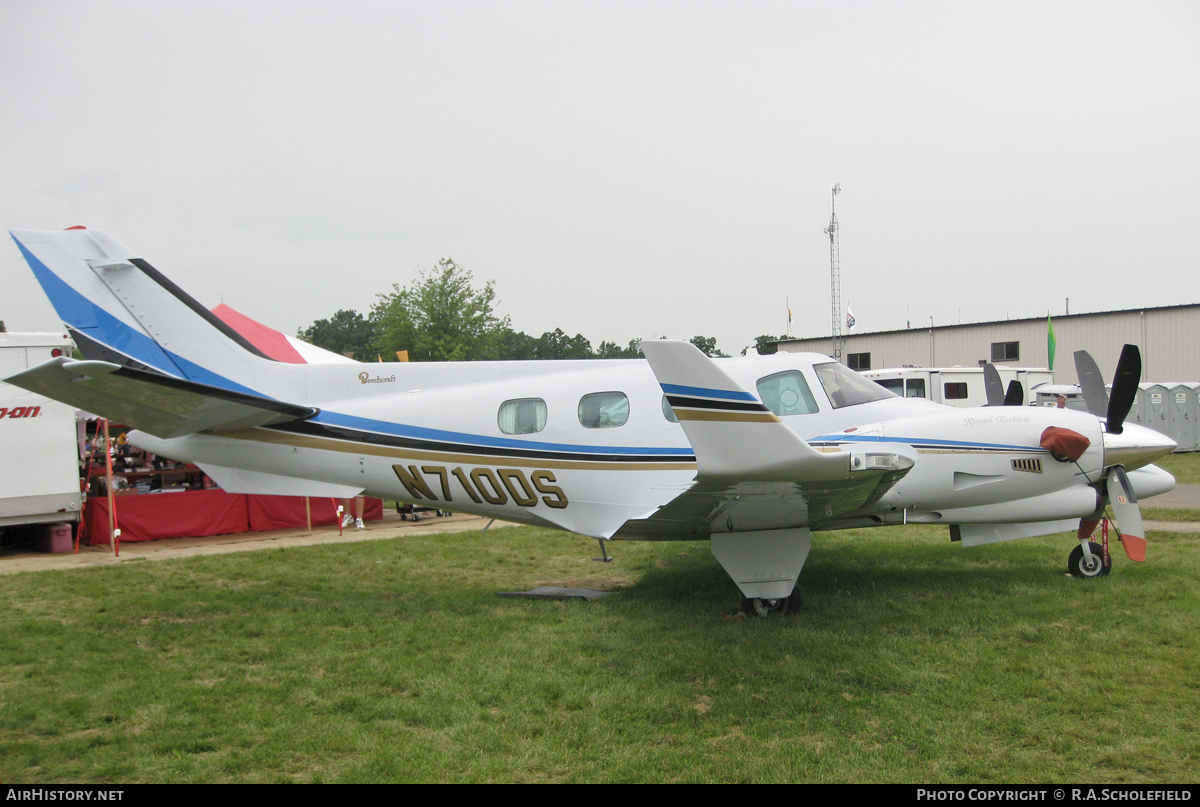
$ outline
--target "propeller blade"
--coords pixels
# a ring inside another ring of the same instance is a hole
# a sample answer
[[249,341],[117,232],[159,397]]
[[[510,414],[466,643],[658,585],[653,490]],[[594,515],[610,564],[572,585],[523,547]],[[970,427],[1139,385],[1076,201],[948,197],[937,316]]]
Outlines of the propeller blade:
[[1006,394],[1003,400],[1003,406],[1022,406],[1026,404],[1023,386],[1018,380],[1014,379],[1010,383]]
[[1126,344],[1122,351],[1113,381],[1113,388],[1107,411],[1107,422],[1106,431],[1115,434],[1122,434],[1124,420],[1134,402],[1141,374],[1142,364],[1140,351],[1136,345]]
[[1130,560],[1144,563],[1147,545],[1144,528],[1136,495],[1123,467],[1118,465],[1109,469],[1107,476],[1108,497],[1112,506],[1121,537],[1122,546]]
[[1078,380],[1088,411],[1096,417],[1106,417],[1109,405],[1109,399],[1103,378],[1096,363],[1086,350],[1075,351],[1074,356]]
[[984,365],[984,374],[985,392],[988,406],[1000,406],[1004,405],[1005,401],[1004,389],[1001,377],[993,364],[989,363]]

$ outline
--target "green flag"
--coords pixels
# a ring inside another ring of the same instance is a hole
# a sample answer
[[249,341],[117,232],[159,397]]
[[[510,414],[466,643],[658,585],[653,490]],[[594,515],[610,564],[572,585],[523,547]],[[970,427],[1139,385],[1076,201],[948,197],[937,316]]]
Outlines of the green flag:
[[1052,371],[1054,367],[1054,363],[1056,350],[1056,340],[1052,323],[1051,316],[1047,315],[1047,326],[1048,332],[1047,339],[1048,369]]

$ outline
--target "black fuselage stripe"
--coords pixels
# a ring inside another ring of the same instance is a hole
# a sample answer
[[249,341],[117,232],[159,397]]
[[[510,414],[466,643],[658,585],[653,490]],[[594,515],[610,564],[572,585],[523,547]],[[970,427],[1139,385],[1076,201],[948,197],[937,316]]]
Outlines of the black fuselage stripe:
[[763,404],[755,402],[740,402],[725,400],[716,400],[686,396],[666,395],[668,402],[672,407],[733,411],[764,412],[770,411]]
[[398,436],[334,426],[308,421],[298,421],[264,427],[276,431],[396,448],[449,453],[460,453],[494,457],[512,457],[532,459],[573,460],[597,462],[634,463],[695,463],[695,456],[690,454],[668,455],[636,455],[554,451],[485,446],[475,444],[455,443]]

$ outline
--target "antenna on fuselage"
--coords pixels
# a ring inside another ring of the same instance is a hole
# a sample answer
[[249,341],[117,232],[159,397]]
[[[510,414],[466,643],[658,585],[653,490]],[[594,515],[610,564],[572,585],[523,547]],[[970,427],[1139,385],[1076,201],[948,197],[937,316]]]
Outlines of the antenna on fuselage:
[[824,231],[829,238],[830,244],[831,268],[832,339],[832,357],[840,362],[843,353],[844,339],[842,332],[840,296],[839,249],[839,229],[836,217],[836,196],[841,192],[840,183],[832,189],[831,215],[830,224]]

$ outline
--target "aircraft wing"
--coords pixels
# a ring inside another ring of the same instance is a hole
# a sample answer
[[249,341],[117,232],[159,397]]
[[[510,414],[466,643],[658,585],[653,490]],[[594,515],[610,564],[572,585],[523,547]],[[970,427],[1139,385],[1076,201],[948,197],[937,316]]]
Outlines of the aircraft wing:
[[290,404],[271,399],[210,386],[157,373],[102,361],[80,361],[59,357],[6,379],[11,384],[75,406],[162,438],[171,438],[202,431],[248,428],[310,418],[319,412],[315,408]]
[[613,535],[612,539],[661,540],[703,540],[716,533],[782,529],[807,526],[817,529],[836,529],[877,525],[875,520],[857,519],[854,514],[883,495],[907,470],[889,474],[868,474],[841,482],[797,482],[744,483],[728,486],[700,482],[649,517],[628,521]]
[[647,340],[641,346],[695,452],[698,470],[695,484],[648,518],[627,521],[612,538],[705,538],[716,532],[737,532],[807,527],[818,529],[855,526],[858,511],[877,500],[913,467],[914,459],[891,451],[820,451],[805,442],[755,396],[745,390],[690,343],[666,340]]

